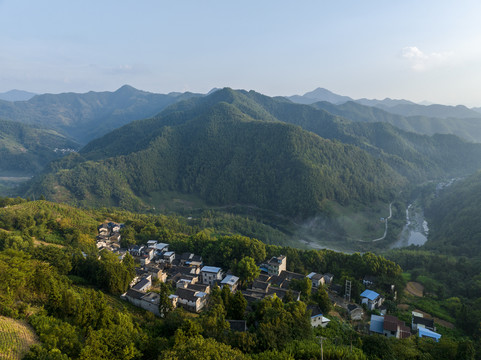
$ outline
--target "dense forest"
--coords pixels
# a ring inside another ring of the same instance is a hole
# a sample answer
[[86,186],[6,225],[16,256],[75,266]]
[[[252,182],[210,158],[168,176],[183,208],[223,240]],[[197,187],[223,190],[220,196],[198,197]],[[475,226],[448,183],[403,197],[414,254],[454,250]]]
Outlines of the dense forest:
[[[151,238],[169,242],[174,251],[192,251],[203,256],[204,262],[237,272],[245,260],[262,261],[273,255],[286,254],[288,259],[287,269],[305,274],[310,271],[331,272],[341,282],[348,277],[356,284],[367,274],[376,276],[387,285],[393,283],[401,289],[404,283],[399,265],[371,253],[349,255],[326,250],[302,250],[265,244],[255,239],[236,234],[213,236],[207,230],[190,227],[182,218],[95,210],[88,211],[41,201],[30,202],[20,199],[0,199],[3,206],[0,227],[0,265],[2,280],[0,284],[0,314],[19,319],[26,319],[36,332],[40,343],[31,348],[24,359],[220,359],[309,359],[323,356],[327,359],[473,359],[475,349],[471,340],[455,334],[446,334],[440,342],[416,338],[400,340],[368,335],[355,329],[347,322],[334,317],[327,328],[312,329],[307,305],[318,305],[326,314],[333,308],[323,287],[314,292],[308,280],[293,284],[301,293],[301,301],[272,297],[249,305],[239,292],[232,294],[227,287],[212,290],[207,310],[196,316],[179,309],[172,311],[167,305],[162,319],[118,299],[117,295],[124,291],[134,275],[132,257],[126,256],[122,262],[111,253],[102,251],[99,257],[94,242],[96,226],[106,218],[124,222],[123,241],[140,244]],[[246,320],[248,332],[231,331],[227,319]],[[167,285],[160,287],[160,295],[165,296],[173,290]],[[322,350],[318,340],[320,336],[324,338]]]
[[15,173],[16,174],[32,175],[42,170],[51,161],[59,158],[65,154],[63,151],[71,151],[79,149],[79,144],[53,130],[49,130],[44,128],[39,128],[12,121],[0,120],[0,173],[3,174]]
[[376,200],[388,201],[410,182],[417,182],[454,173],[470,173],[481,166],[481,145],[464,142],[453,135],[438,135],[431,137],[404,132],[386,123],[354,123],[309,106],[294,104],[283,98],[271,98],[257,93],[224,89],[205,97],[196,97],[174,104],[152,119],[136,121],[88,144],[79,154],[72,155],[51,164],[46,174],[33,180],[26,195],[40,196],[84,206],[118,206],[130,209],[143,210],[150,206],[148,199],[154,192],[173,192],[198,196],[209,206],[220,206],[240,204],[275,211],[286,216],[302,218],[329,211],[326,201],[333,201],[343,206],[354,203],[366,205]]

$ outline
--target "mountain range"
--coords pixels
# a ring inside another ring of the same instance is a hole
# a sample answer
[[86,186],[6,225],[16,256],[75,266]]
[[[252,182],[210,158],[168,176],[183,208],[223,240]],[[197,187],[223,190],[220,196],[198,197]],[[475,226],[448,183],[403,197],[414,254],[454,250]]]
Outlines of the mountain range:
[[433,177],[472,172],[481,167],[481,144],[467,143],[452,135],[437,135],[433,137],[406,132],[385,123],[353,122],[307,105],[295,104],[285,98],[271,98],[255,92],[237,91],[226,88],[203,97],[194,97],[175,103],[153,118],[132,122],[87,144],[80,152],[51,163],[46,172],[31,182],[27,195],[39,196],[43,194],[49,199],[69,202],[86,206],[119,206],[132,209],[148,208],[155,193],[164,192],[195,195],[212,206],[222,206],[238,204],[274,211],[287,216],[304,218],[320,212],[328,214],[330,201],[343,206],[354,203],[365,206],[376,200],[388,201],[397,192],[410,182],[424,181]]
[[27,101],[0,101],[0,119],[22,122],[30,125],[52,129],[82,144],[101,136],[116,128],[135,120],[153,116],[169,105],[183,99],[199,95],[190,93],[156,94],[138,90],[130,86],[126,85],[113,92],[90,92],[83,94],[70,93],[37,95]]

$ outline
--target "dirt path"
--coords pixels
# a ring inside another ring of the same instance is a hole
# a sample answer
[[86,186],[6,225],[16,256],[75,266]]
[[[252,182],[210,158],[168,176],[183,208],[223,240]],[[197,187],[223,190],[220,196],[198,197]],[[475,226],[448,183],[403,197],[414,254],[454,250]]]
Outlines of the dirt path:
[[424,287],[423,285],[417,282],[408,282],[406,287],[405,290],[408,294],[418,297],[423,297]]

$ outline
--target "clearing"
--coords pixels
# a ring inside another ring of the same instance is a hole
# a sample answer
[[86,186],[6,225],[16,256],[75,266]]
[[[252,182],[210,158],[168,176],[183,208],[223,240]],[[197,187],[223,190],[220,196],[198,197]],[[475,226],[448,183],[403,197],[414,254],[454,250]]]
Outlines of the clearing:
[[22,359],[32,345],[38,342],[34,332],[24,321],[16,320],[6,317],[0,315],[0,359],[13,360]]
[[417,282],[415,282],[411,281],[407,283],[405,290],[406,293],[413,295],[417,297],[423,297],[424,287],[423,285]]

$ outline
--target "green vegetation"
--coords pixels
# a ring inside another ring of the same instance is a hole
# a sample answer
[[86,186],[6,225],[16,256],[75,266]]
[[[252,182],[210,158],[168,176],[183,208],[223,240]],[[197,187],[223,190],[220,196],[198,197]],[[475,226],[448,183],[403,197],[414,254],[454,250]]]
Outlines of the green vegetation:
[[90,92],[82,94],[71,93],[55,94],[45,94],[36,96],[27,101],[10,102],[6,101],[0,101],[0,118],[6,119],[56,131],[84,144],[91,140],[131,121],[145,118],[155,115],[167,106],[176,102],[196,95],[191,93],[162,95],[141,91],[126,85],[113,92]]
[[34,127],[16,122],[10,121],[0,120],[0,174],[18,177],[32,175],[37,173],[45,167],[47,163],[64,155],[59,149],[69,149],[78,150],[79,146],[75,141],[71,140],[55,131]]
[[[174,251],[190,251],[203,256],[205,263],[233,270],[246,269],[245,282],[253,276],[248,263],[264,261],[274,255],[285,254],[288,260],[288,270],[304,273],[311,271],[322,273],[329,271],[341,282],[347,277],[359,282],[364,275],[377,275],[381,287],[394,283],[399,289],[403,286],[402,271],[397,264],[370,253],[349,255],[326,250],[302,250],[265,244],[255,239],[236,235],[210,235],[209,230],[197,229],[173,216],[163,216],[132,214],[122,211],[95,210],[90,212],[63,205],[54,205],[45,201],[25,202],[20,199],[0,199],[7,207],[2,209],[2,227],[8,228],[0,233],[3,240],[0,252],[0,315],[18,319],[26,319],[36,332],[40,343],[31,347],[25,359],[199,359],[269,359],[273,357],[284,359],[305,359],[318,358],[321,352],[317,336],[323,336],[323,355],[331,359],[398,359],[409,358],[408,353],[424,359],[449,359],[455,356],[472,359],[475,350],[471,341],[445,335],[439,344],[423,339],[396,340],[367,336],[357,332],[346,322],[333,319],[326,329],[312,329],[307,304],[318,304],[327,313],[331,304],[324,289],[312,292],[310,281],[295,281],[292,286],[302,292],[303,301],[290,301],[288,296],[282,302],[278,297],[268,298],[251,305],[251,309],[247,312],[247,303],[239,291],[234,295],[227,289],[212,288],[208,309],[198,316],[190,315],[179,309],[172,311],[165,307],[165,318],[158,318],[112,296],[121,293],[134,275],[132,258],[128,256],[121,262],[112,254],[102,251],[100,256],[83,242],[69,241],[69,233],[77,230],[80,237],[94,239],[89,222],[101,222],[106,218],[126,223],[122,235],[128,242],[143,243],[152,238],[168,242]],[[55,230],[65,246],[33,246],[37,223],[34,215],[51,207],[52,213],[38,218],[38,227],[44,226],[47,233]],[[230,331],[228,319],[246,320],[249,331],[245,332]],[[16,224],[14,214],[22,220]],[[166,287],[160,290],[163,295],[168,291]],[[53,226],[57,222],[63,226]]]
[[[348,101],[343,104],[337,105],[327,102],[319,102],[312,104],[313,107],[327,111],[332,114],[340,116],[356,122],[383,122],[388,123],[402,130],[430,136],[437,134],[452,134],[468,141],[477,142],[481,142],[481,128],[479,125],[479,114],[473,112],[465,108],[466,112],[458,114],[448,114],[446,107],[440,110],[438,114],[432,113],[427,113],[422,116],[413,114],[402,114],[392,113],[393,110],[400,109],[400,107],[390,108],[381,108],[369,106],[365,106],[353,101]],[[408,107],[414,104],[406,106]]]

